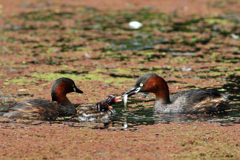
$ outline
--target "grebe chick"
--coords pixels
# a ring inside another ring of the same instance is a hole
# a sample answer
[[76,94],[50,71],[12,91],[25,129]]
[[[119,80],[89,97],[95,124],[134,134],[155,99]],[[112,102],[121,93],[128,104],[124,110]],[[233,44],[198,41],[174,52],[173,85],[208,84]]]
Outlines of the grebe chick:
[[91,104],[85,103],[87,104],[82,104],[78,107],[76,108],[77,110],[78,120],[81,121],[87,121],[101,123],[108,123],[111,118],[116,115],[116,112],[111,105],[115,104],[118,102],[122,101],[121,97],[116,97],[112,95],[108,95],[102,99],[102,101],[95,104]]

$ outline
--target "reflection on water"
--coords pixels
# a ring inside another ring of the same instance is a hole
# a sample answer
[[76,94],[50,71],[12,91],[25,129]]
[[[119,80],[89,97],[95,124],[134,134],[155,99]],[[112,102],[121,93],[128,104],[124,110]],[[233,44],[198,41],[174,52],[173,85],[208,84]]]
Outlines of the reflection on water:
[[240,111],[236,112],[237,111],[230,111],[226,112],[217,113],[209,114],[202,114],[204,113],[198,114],[159,114],[155,116],[154,122],[157,123],[162,123],[179,122],[202,122],[206,121],[211,122],[215,122],[226,123],[234,121],[240,117]]
[[[126,128],[130,128],[141,125],[149,125],[161,123],[163,124],[167,124],[173,122],[177,122],[181,123],[186,122],[204,122],[204,121],[221,123],[221,124],[230,122],[239,123],[240,119],[240,115],[239,104],[231,104],[230,107],[233,108],[231,111],[209,114],[181,114],[177,113],[173,114],[154,114],[152,110],[152,108],[145,108],[141,105],[133,108],[139,108],[138,110],[129,112],[130,111],[124,111],[123,109],[123,105],[117,105],[115,108],[117,114],[112,120],[105,124],[111,123],[111,122],[119,129],[126,130]],[[59,119],[55,122],[58,123],[57,121],[69,121],[73,122],[84,123],[82,122],[76,121],[76,119],[69,119],[62,118],[64,119]],[[2,110],[6,109],[10,105],[0,105],[0,110]],[[6,112],[0,112],[0,116],[1,116]],[[95,124],[91,122],[91,126]]]
[[[137,111],[137,113],[133,112],[129,113],[122,112],[122,108],[116,108],[116,110],[118,114],[112,121],[119,122],[123,120],[126,121],[131,125],[148,125],[160,123],[182,122],[202,122],[206,121],[213,122],[223,122],[225,123],[234,121],[240,118],[240,110],[236,109],[234,109],[231,111],[223,112],[219,113],[205,114],[204,113],[198,114],[181,114],[177,113],[165,114],[154,114],[152,110],[152,108],[147,109],[143,108]],[[232,104],[230,108],[236,108],[240,105],[236,104]],[[143,106],[138,106],[141,107]]]

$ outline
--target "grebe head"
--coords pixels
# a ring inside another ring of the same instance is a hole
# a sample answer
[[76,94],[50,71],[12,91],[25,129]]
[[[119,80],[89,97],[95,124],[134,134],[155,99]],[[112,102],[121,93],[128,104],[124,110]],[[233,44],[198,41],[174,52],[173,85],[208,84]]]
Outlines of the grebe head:
[[122,101],[122,97],[121,96],[117,97],[116,97],[112,95],[107,95],[109,96],[104,97],[101,102],[98,102],[97,105],[97,110],[100,111],[105,112],[103,111],[109,110],[113,108],[111,105],[115,104],[121,101]]
[[84,92],[82,91],[76,87],[76,86],[73,80],[69,78],[62,77],[62,78],[57,79],[54,83],[52,87],[51,95],[52,97],[52,101],[58,101],[59,103],[63,103],[67,100],[66,98],[66,94],[71,92],[82,93]]
[[102,99],[102,103],[103,102],[109,105],[112,105],[122,101],[122,100],[121,96],[117,97],[116,97],[112,95],[109,95],[105,97]]
[[168,103],[170,102],[169,97],[169,91],[168,86],[165,80],[161,77],[154,73],[148,73],[139,77],[136,82],[133,88],[132,88],[123,95],[128,95],[128,97],[133,95],[139,92],[147,92],[154,93],[156,96],[157,100],[159,100],[163,102]]

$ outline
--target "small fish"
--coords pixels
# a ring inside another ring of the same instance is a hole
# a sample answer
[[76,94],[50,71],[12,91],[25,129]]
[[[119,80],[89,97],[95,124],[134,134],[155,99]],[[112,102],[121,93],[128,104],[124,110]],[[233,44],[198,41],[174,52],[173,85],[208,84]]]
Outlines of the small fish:
[[127,106],[127,102],[128,96],[126,93],[123,97],[124,103],[124,111],[126,111]]

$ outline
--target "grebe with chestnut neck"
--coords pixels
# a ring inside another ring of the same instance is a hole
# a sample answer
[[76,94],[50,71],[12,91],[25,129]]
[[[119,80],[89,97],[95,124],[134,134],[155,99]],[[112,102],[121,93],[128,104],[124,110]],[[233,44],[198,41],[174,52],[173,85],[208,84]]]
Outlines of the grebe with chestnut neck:
[[[226,95],[222,95],[217,92],[209,90],[202,89],[196,90],[193,89],[180,92],[177,93],[170,98],[169,95],[169,89],[166,81],[161,77],[154,73],[148,73],[139,77],[136,82],[133,88],[126,92],[123,96],[128,97],[133,95],[139,92],[149,92],[155,94],[156,98],[154,105],[154,111],[158,113],[196,113],[203,112],[207,113],[211,112],[224,111],[230,109],[228,100]],[[124,98],[125,102],[127,98]]]
[[51,93],[52,101],[47,100],[43,99],[35,99],[27,100],[13,104],[14,105],[8,108],[8,112],[3,115],[6,116],[10,118],[15,118],[34,119],[47,120],[51,120],[55,119],[60,116],[71,116],[71,115],[75,116],[77,112],[76,111],[75,107],[73,105],[66,96],[67,93],[74,92],[78,93],[82,93],[84,92],[77,88],[73,80],[68,78],[63,77],[58,79],[53,84]]

